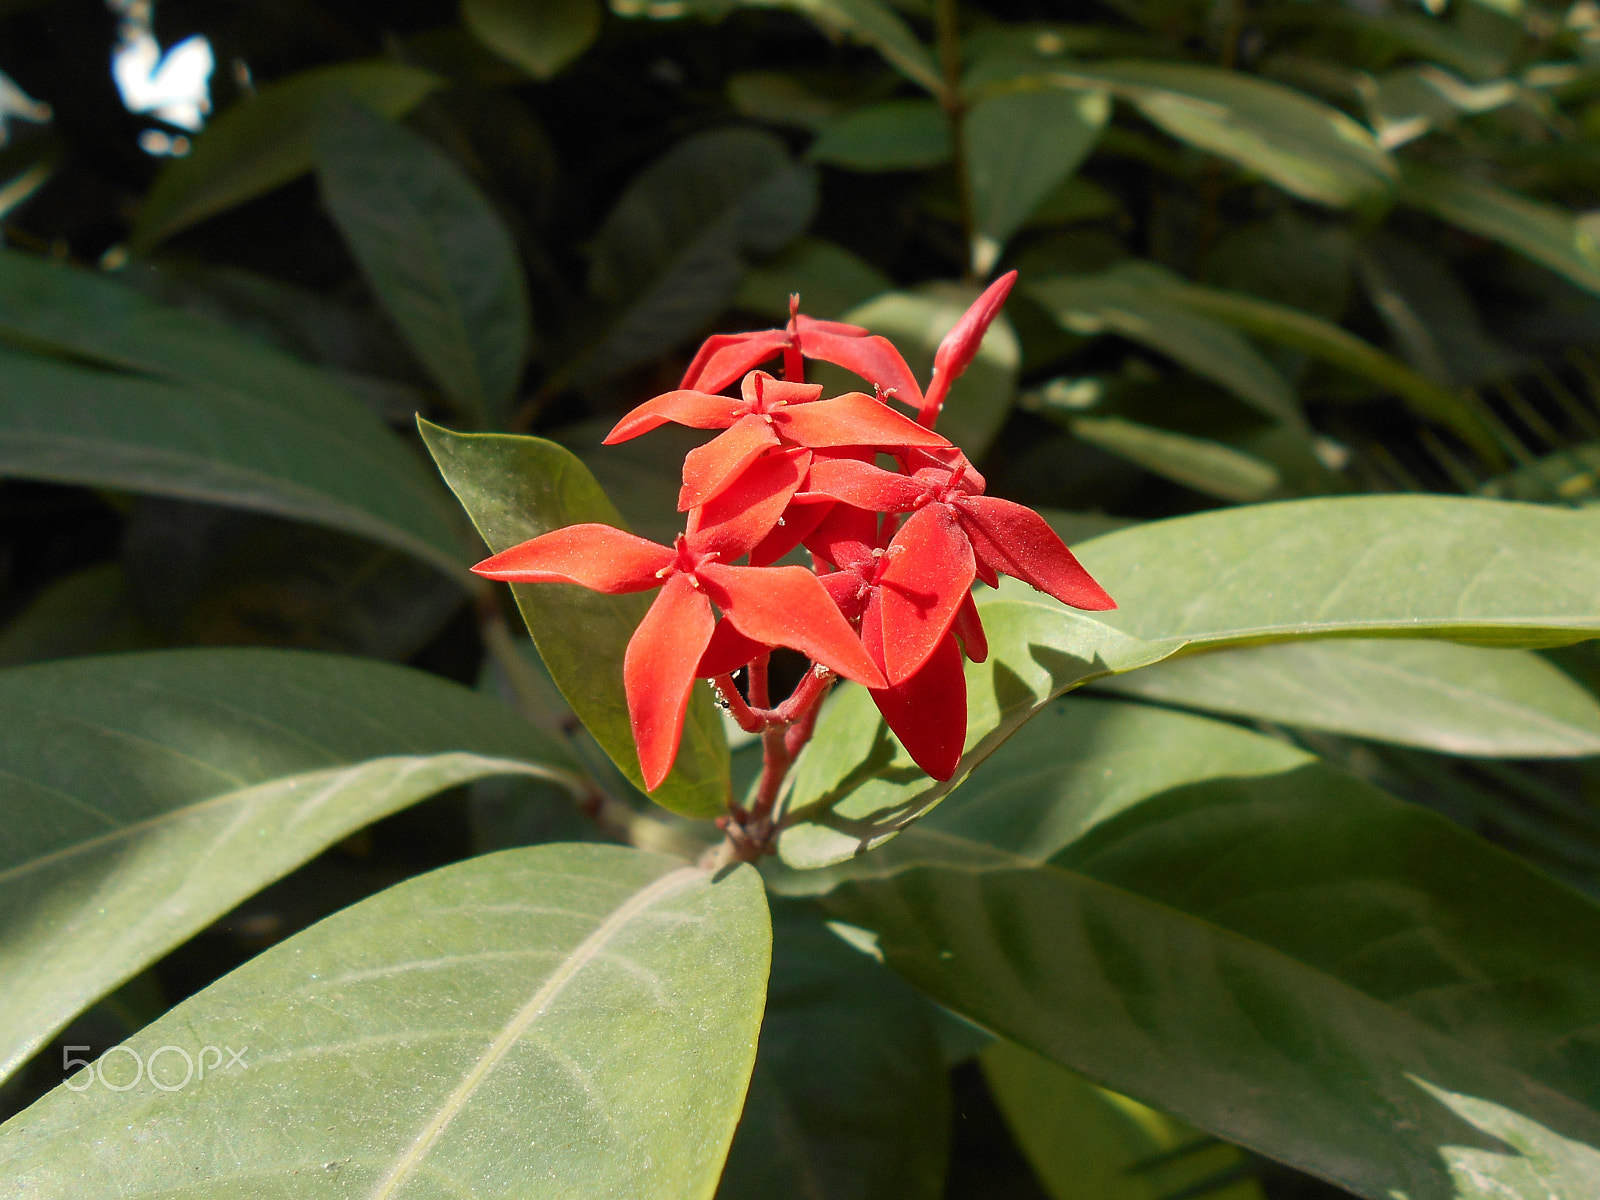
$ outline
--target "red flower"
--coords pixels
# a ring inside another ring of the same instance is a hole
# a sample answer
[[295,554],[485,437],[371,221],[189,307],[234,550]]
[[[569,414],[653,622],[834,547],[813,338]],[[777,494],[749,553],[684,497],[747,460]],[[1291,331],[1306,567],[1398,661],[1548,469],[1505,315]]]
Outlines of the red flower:
[[472,568],[480,576],[519,583],[569,583],[610,594],[662,589],[628,644],[624,662],[624,681],[632,727],[647,789],[654,789],[666,778],[677,752],[692,682],[715,625],[713,602],[736,631],[762,644],[792,647],[841,675],[871,687],[884,685],[883,677],[814,575],[800,567],[734,567],[719,561],[723,552],[708,548],[703,533],[680,535],[671,549],[605,525],[583,524],[556,530],[497,554]]
[[1002,276],[987,288],[943,338],[936,352],[929,389],[921,404],[917,420],[923,425],[931,429],[937,420],[951,385],[968,367],[980,348],[987,329],[1002,308],[1017,278],[1017,272],[1013,270]]

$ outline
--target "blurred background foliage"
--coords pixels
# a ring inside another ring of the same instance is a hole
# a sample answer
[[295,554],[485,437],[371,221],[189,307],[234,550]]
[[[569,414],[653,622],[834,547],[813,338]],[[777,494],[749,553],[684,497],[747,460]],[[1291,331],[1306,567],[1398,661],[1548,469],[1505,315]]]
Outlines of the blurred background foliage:
[[[987,277],[1015,267],[1021,284],[947,408],[946,424],[1000,493],[1045,509],[1070,541],[1146,519],[1259,500],[1368,491],[1460,492],[1564,506],[1600,503],[1600,6],[1588,0],[819,0],[427,0],[159,0],[0,0],[0,473],[0,665],[137,647],[262,644],[332,650],[408,663],[476,684],[488,624],[447,574],[459,525],[450,504],[369,503],[422,460],[296,445],[295,405],[349,405],[350,433],[385,424],[415,450],[414,413],[456,427],[539,432],[579,451],[640,533],[670,535],[679,445],[668,437],[593,455],[614,415],[675,383],[702,336],[782,322],[794,291],[812,316],[847,318],[892,337],[924,378],[936,343]],[[904,1166],[928,1175],[906,1195],[1148,1197],[1336,1194],[1335,1189],[1233,1151],[1007,1047],[991,1047],[908,993],[807,960],[802,920],[795,954],[941,1045],[955,1085],[951,1126],[941,1079],[889,1078],[927,1101],[884,1117],[891,1136],[952,1144]],[[266,945],[393,881],[480,849],[602,834],[534,783],[499,780],[456,791],[384,821],[266,891],[82,1018],[58,1040],[109,1044]],[[1593,759],[1491,762],[1263,724],[1259,696],[1239,714],[1506,846],[1600,897],[1600,774]],[[205,449],[255,436],[303,454],[301,491],[251,489],[249,452],[219,467]],[[107,452],[92,434],[155,405],[198,440]],[[1118,689],[1178,705],[1219,681],[1142,672]],[[784,946],[782,924],[764,1064],[798,1052],[783,1014]],[[40,439],[45,413],[92,392],[80,439]],[[809,1196],[889,1195],[908,1175],[817,1181]],[[1,1094],[9,1113],[54,1081],[52,1050]],[[1593,643],[1546,654],[1569,677],[1600,688]],[[37,270],[41,258],[85,268],[64,292]],[[735,1149],[729,1180],[774,1160]]]

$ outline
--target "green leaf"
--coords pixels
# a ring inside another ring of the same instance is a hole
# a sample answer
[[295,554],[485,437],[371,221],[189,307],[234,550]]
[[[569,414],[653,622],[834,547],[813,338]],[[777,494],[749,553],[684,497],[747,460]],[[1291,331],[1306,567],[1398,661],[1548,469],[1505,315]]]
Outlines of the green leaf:
[[[39,1200],[93,1193],[128,1200],[183,1190],[198,1194],[325,1198],[448,1195],[533,1198],[626,1196],[649,1200],[710,1200],[737,1119],[755,1053],[771,937],[760,879],[747,865],[719,878],[669,859],[617,847],[560,845],[505,852],[460,863],[402,883],[272,948],[189,1000],[100,1060],[95,1072],[57,1090],[0,1129],[0,1172]],[[244,1059],[183,1086],[184,1060],[167,1045],[197,1057],[208,1046],[240,1051]],[[124,1092],[135,1054],[158,1071]]]
[[817,888],[853,876],[827,900],[839,917],[877,932],[886,961],[937,1001],[1052,1060],[1195,1125],[1376,1199],[1442,1200],[1453,1195],[1440,1148],[1462,1140],[1460,1121],[1417,1089],[1412,1077],[1481,1097],[1587,1142],[1600,1137],[1600,1091],[1592,1066],[1600,1046],[1600,908],[1436,815],[1327,768],[1283,743],[1200,718],[1108,701],[1061,701],[1015,737],[938,813],[883,850],[818,878],[812,873],[790,879]]
[[[1183,638],[1191,648],[1332,636],[1439,637],[1489,646],[1567,645],[1600,634],[1600,512],[1572,511],[1467,498],[1417,495],[1316,498],[1216,511],[1143,524],[1077,546],[1078,558],[1120,604],[1118,611],[1096,615],[1095,620],[1143,639]],[[1055,603],[1013,580],[1004,580],[999,594],[1046,604]]]
[[328,376],[227,327],[150,301],[104,277],[9,251],[0,251],[0,474],[205,500],[331,526],[394,546],[457,575],[464,575],[461,534],[448,500],[414,454],[371,411],[334,385]]
[[1193,708],[1429,749],[1446,754],[1512,758],[1567,757],[1600,754],[1600,700],[1540,656],[1523,650],[1483,648],[1431,641],[1342,639],[1309,643],[1288,643],[1177,657],[1137,672],[1102,681],[1102,690]]
[[1600,293],[1600,247],[1592,231],[1573,213],[1443,169],[1407,163],[1402,177],[1399,197],[1402,203],[1418,208],[1460,228],[1501,243],[1547,267],[1591,292]]
[[1289,88],[1241,72],[1191,64],[1134,60],[1040,66],[999,54],[976,65],[963,86],[968,94],[980,98],[993,92],[1060,89],[1108,91],[1136,107],[1144,117],[1178,139],[1235,162],[1298,197],[1337,207],[1360,205],[1385,195],[1398,177],[1394,161],[1377,144],[1369,131],[1340,111]]
[[196,140],[189,155],[169,160],[144,198],[130,240],[135,251],[146,252],[165,238],[202,220],[286,184],[312,168],[312,133],[318,111],[329,98],[345,95],[389,116],[401,116],[444,81],[427,71],[389,61],[370,61],[315,68],[267,85],[219,114]]
[[363,660],[282,650],[209,649],[152,652],[47,663],[0,672],[0,756],[5,772],[0,815],[0,970],[10,982],[0,997],[0,1077],[15,1069],[74,1014],[267,885],[353,831],[429,795],[484,775],[518,773],[575,782],[573,762],[562,746],[496,702],[422,672]]
[[[979,459],[999,431],[1012,407],[1022,352],[1013,327],[1003,312],[990,326],[970,367],[953,385],[940,417],[939,430],[973,459]],[[919,380],[928,381],[938,344],[980,292],[977,286],[930,282],[913,292],[888,292],[844,314],[842,319],[890,338]],[[817,368],[815,379],[840,386],[859,387],[856,377],[838,368]]]
[[728,97],[740,115],[757,121],[818,133],[848,107],[836,96],[823,93],[800,74],[777,71],[753,70],[739,72],[729,77],[727,84]]
[[87,654],[158,648],[163,641],[135,609],[126,572],[120,562],[106,562],[67,575],[42,589],[0,634],[0,668],[41,661]]
[[734,301],[735,305],[783,323],[788,321],[788,296],[799,293],[803,313],[829,320],[893,288],[890,278],[874,266],[834,243],[819,238],[803,238],[771,261],[746,272]]
[[603,11],[597,0],[462,0],[461,11],[465,25],[479,40],[503,58],[523,68],[536,79],[549,79],[590,47],[599,35]]
[[1455,1200],[1548,1200],[1552,1197],[1582,1197],[1600,1194],[1600,1149],[1564,1137],[1507,1107],[1467,1095],[1454,1094],[1418,1081],[1425,1089],[1465,1121],[1518,1153],[1510,1154],[1474,1146],[1444,1146],[1440,1148],[1456,1188]]
[[873,958],[848,945],[815,915],[796,905],[780,905],[773,911],[773,963],[761,1039],[747,1101],[717,1195],[719,1200],[840,1200],[891,1195],[899,1200],[938,1200],[942,1195],[950,1129],[948,1079],[926,1001]]
[[826,124],[807,152],[809,160],[863,172],[902,171],[936,166],[950,160],[952,149],[948,118],[936,100],[927,99],[889,100],[859,108]]
[[[459,434],[419,420],[422,435],[441,472],[493,553],[558,528],[588,521],[626,528],[621,518],[592,475],[570,451],[544,439],[509,435]],[[568,585],[513,585],[512,591],[552,679],[597,742],[637,788],[644,785],[626,706],[622,668],[626,645],[654,597],[647,594],[607,595]],[[671,774],[650,797],[673,811],[697,818],[723,812],[729,796],[729,746],[708,686],[701,683],[692,692],[679,753]]]
[[477,425],[503,424],[510,413],[529,345],[530,315],[526,289],[514,240],[479,189],[445,154],[415,134],[352,101],[327,103],[313,140],[323,200],[385,309],[461,415]]
[[817,203],[815,169],[792,161],[781,139],[762,131],[734,128],[709,131],[683,140],[639,174],[607,216],[593,243],[590,266],[590,290],[614,312],[611,326],[573,368],[581,376],[604,378],[655,358],[698,333],[733,299],[750,258],[776,253],[809,225]]
[[1066,422],[1076,437],[1176,482],[1223,500],[1244,503],[1263,499],[1278,488],[1281,482],[1279,471],[1269,463],[1223,443],[1115,417],[1072,416]]
[[1487,482],[1480,489],[1482,495],[1499,499],[1593,505],[1600,500],[1600,440],[1579,444],[1557,451]]
[[996,95],[975,104],[967,115],[963,132],[967,180],[970,192],[976,236],[972,252],[974,273],[987,276],[1006,242],[1091,152],[1108,118],[1110,106],[1104,91],[1048,91]]
[[1279,372],[1243,337],[1221,321],[1168,299],[1141,277],[1128,272],[1111,271],[1101,275],[1060,277],[1031,284],[1028,289],[1067,330],[1084,336],[1109,332],[1153,349],[1204,378],[1210,379],[1272,418],[1303,428],[1305,421],[1293,391]]
[[1000,1040],[986,1048],[980,1057],[987,1083],[1010,1128],[1047,1191],[1058,1200],[1161,1200],[1180,1195],[1224,1197],[1228,1200],[1260,1200],[1262,1190],[1252,1181],[1239,1181],[1245,1161],[1236,1148],[1207,1139],[1191,1127],[1128,1098],[1102,1089],[1016,1044]]

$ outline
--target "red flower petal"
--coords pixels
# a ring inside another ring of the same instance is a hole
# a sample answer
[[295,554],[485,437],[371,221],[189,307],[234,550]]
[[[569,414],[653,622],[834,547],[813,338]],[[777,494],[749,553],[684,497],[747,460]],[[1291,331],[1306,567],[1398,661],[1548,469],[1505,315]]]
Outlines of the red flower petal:
[[891,557],[879,580],[886,672],[890,684],[897,684],[916,672],[944,639],[974,578],[975,566],[972,547],[953,513],[943,504],[929,504],[909,518],[896,535],[887,552]]
[[935,780],[946,781],[954,775],[962,755],[966,733],[967,708],[965,680],[961,654],[954,637],[946,635],[919,670],[900,684],[870,692],[883,718],[919,767]]
[[624,683],[632,729],[647,790],[654,790],[667,777],[677,753],[695,670],[712,636],[715,621],[710,604],[688,575],[676,574],[667,581],[628,644],[624,662]]
[[784,437],[795,443],[818,448],[848,446],[935,446],[948,445],[945,439],[896,412],[874,398],[859,392],[852,392],[823,401],[774,413],[774,422]]
[[796,318],[796,327],[800,333],[818,331],[853,337],[864,337],[870,332],[862,327],[837,321],[813,318],[799,313]]
[[842,676],[872,687],[884,686],[885,680],[814,574],[801,567],[733,567],[708,562],[698,570],[701,581],[710,585],[709,593],[739,631],[757,641],[798,650]]
[[716,552],[725,563],[744,556],[773,532],[810,466],[811,451],[799,448],[770,451],[752,461],[737,478],[709,501],[691,511],[687,530],[688,544],[701,553]]
[[919,417],[920,423],[931,428],[950,386],[968,367],[980,348],[985,332],[1002,308],[1018,275],[1014,270],[1002,276],[989,286],[968,309],[942,340],[934,358],[933,377]]
[[680,390],[662,394],[636,407],[623,417],[608,434],[603,444],[610,445],[625,441],[650,431],[668,422],[703,429],[723,429],[733,424],[742,413],[743,407],[737,400],[696,391]]
[[962,495],[953,501],[977,556],[993,571],[1010,575],[1073,607],[1093,611],[1115,609],[1116,603],[1079,563],[1059,537],[1038,513],[1021,505],[994,497]]
[[708,645],[703,653],[695,671],[697,677],[712,678],[738,670],[772,648],[766,644],[754,641],[738,631],[730,622],[724,619],[718,622]]
[[759,416],[746,415],[709,442],[688,452],[683,469],[683,483],[678,500],[679,510],[684,511],[705,503],[735,479],[754,460],[769,448],[780,444],[780,440],[770,424]]
[[896,400],[914,408],[921,408],[922,393],[910,369],[892,343],[880,336],[844,336],[820,330],[810,330],[801,335],[800,344],[805,357],[839,365],[893,394]]
[[872,552],[877,543],[879,520],[877,513],[839,502],[834,506],[815,530],[804,539],[807,548],[813,553],[838,567],[847,569],[866,564],[872,560]]
[[778,354],[791,340],[787,330],[769,330],[742,334],[714,335],[706,340],[686,371],[679,387],[707,392],[719,392],[757,366]]
[[792,502],[783,513],[780,521],[763,540],[749,551],[750,566],[763,566],[775,562],[804,541],[827,516],[836,503],[830,498]]
[[802,405],[819,401],[823,391],[822,384],[809,384],[778,379],[765,372],[752,370],[741,381],[741,394],[745,403],[752,408],[764,402],[769,406],[782,405]]
[[848,459],[819,459],[814,460],[806,485],[807,493],[827,495],[861,509],[877,512],[894,512],[909,511],[925,500],[929,493],[926,485],[908,477],[885,471],[871,464]]
[[952,626],[953,633],[960,640],[965,657],[975,663],[983,663],[988,658],[988,642],[972,595],[969,591],[963,599]]
[[661,580],[657,573],[677,561],[673,550],[606,525],[582,524],[561,528],[505,550],[471,568],[479,576],[516,583],[568,583],[611,594],[634,592],[660,586]]

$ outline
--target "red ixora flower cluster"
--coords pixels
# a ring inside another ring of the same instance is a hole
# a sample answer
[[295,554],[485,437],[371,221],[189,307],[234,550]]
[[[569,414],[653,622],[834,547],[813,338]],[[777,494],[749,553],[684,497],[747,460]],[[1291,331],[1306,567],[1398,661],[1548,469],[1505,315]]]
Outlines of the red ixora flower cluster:
[[[960,450],[932,429],[951,384],[968,366],[1015,279],[1013,272],[989,287],[940,344],[926,395],[893,345],[859,327],[804,317],[793,299],[788,328],[708,338],[690,365],[679,389],[653,398],[623,417],[605,442],[627,441],[669,422],[719,433],[686,457],[678,509],[687,513],[686,528],[668,548],[602,524],[582,524],[556,530],[495,555],[473,569],[483,577],[521,583],[567,583],[610,594],[660,589],[626,650],[623,680],[646,787],[658,787],[675,761],[693,679],[713,678],[725,700],[748,718],[730,675],[782,645],[811,657],[814,669],[783,709],[785,721],[811,717],[835,674],[868,687],[886,721],[921,768],[940,781],[953,775],[963,750],[967,712],[962,657],[982,663],[988,648],[971,592],[975,577],[993,585],[1006,573],[1078,609],[1104,610],[1115,605],[1039,515],[1020,504],[985,495],[985,481]],[[876,395],[853,392],[824,400],[821,386],[802,382],[807,358],[841,365],[874,384]],[[813,568],[770,565],[801,544],[811,553]],[[782,355],[782,379],[755,368]],[[890,397],[916,411],[915,421],[888,406]],[[879,455],[893,457],[897,471],[874,465]],[[738,380],[738,397],[720,394]]]

